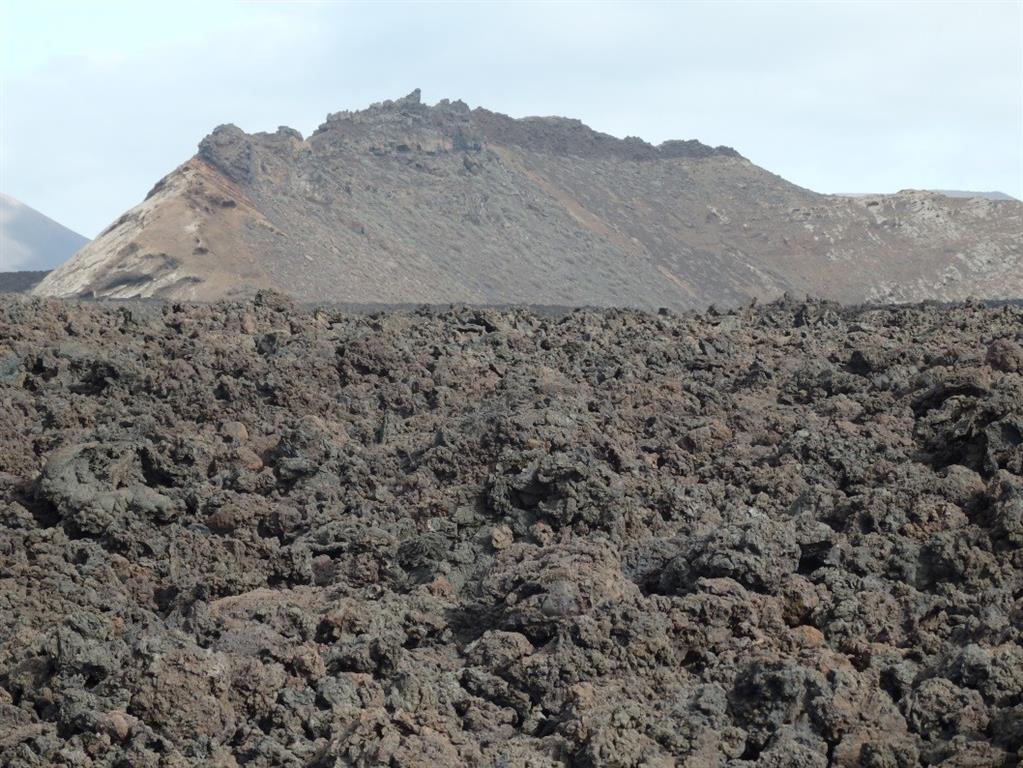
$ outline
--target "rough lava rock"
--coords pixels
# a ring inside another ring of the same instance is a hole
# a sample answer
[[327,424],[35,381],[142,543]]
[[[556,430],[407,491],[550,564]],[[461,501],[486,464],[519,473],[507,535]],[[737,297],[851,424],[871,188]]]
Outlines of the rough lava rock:
[[[82,304],[0,297],[0,764],[7,766],[257,766],[687,766],[692,768],[1018,766],[1023,758],[1023,374],[1019,363],[1023,308],[970,305],[850,309],[795,300],[703,314],[460,308],[350,314],[331,307],[305,308],[274,292],[250,302],[212,304]],[[379,107],[391,114],[421,109],[410,99]],[[217,155],[243,175],[247,158]]]

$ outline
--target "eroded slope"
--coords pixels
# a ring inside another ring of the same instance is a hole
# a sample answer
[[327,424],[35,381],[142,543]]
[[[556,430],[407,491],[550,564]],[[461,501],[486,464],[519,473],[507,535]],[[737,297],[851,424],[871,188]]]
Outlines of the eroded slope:
[[802,189],[754,165],[733,150],[692,141],[666,142],[656,147],[637,139],[615,139],[566,118],[511,118],[457,102],[423,105],[417,93],[361,111],[333,114],[308,139],[290,128],[250,136],[234,126],[222,126],[202,141],[197,156],[162,181],[150,197],[35,289],[38,295],[208,299],[250,294],[265,284],[313,301],[401,303],[517,303],[684,308],[740,304],[752,297],[775,298],[787,290],[846,301],[1023,296],[1023,204],[1016,201],[962,200],[922,191],[875,198],[828,197]]

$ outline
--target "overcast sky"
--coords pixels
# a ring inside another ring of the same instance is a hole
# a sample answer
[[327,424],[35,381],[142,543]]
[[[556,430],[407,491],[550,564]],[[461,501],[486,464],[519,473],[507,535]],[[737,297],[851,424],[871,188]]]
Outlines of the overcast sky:
[[251,132],[289,125],[308,135],[329,112],[358,108],[420,88],[426,101],[455,98],[516,116],[553,114],[577,117],[600,131],[658,142],[675,137],[733,146],[752,161],[801,185],[823,192],[887,192],[905,188],[1000,190],[1023,198],[1023,2],[629,3],[404,4],[320,2],[60,2],[0,0],[0,189],[90,238],[144,197],[155,181],[192,155],[200,139],[219,123],[232,122]]

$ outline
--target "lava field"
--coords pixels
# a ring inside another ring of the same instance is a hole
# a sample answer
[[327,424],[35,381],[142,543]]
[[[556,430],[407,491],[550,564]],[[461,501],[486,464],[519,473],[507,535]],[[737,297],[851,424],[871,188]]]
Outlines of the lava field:
[[859,766],[871,768],[1018,766],[1023,751],[1023,307],[972,304],[860,308],[791,300],[705,314],[458,308],[362,313],[297,305],[266,291],[247,304],[78,303],[0,295],[0,766],[295,766],[622,766],[716,768]]

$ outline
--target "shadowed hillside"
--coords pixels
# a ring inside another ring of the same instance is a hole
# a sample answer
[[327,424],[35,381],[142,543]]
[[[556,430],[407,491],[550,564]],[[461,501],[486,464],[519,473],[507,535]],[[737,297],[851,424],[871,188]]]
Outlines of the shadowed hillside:
[[0,273],[19,270],[47,270],[61,265],[89,240],[10,196],[0,193]]

